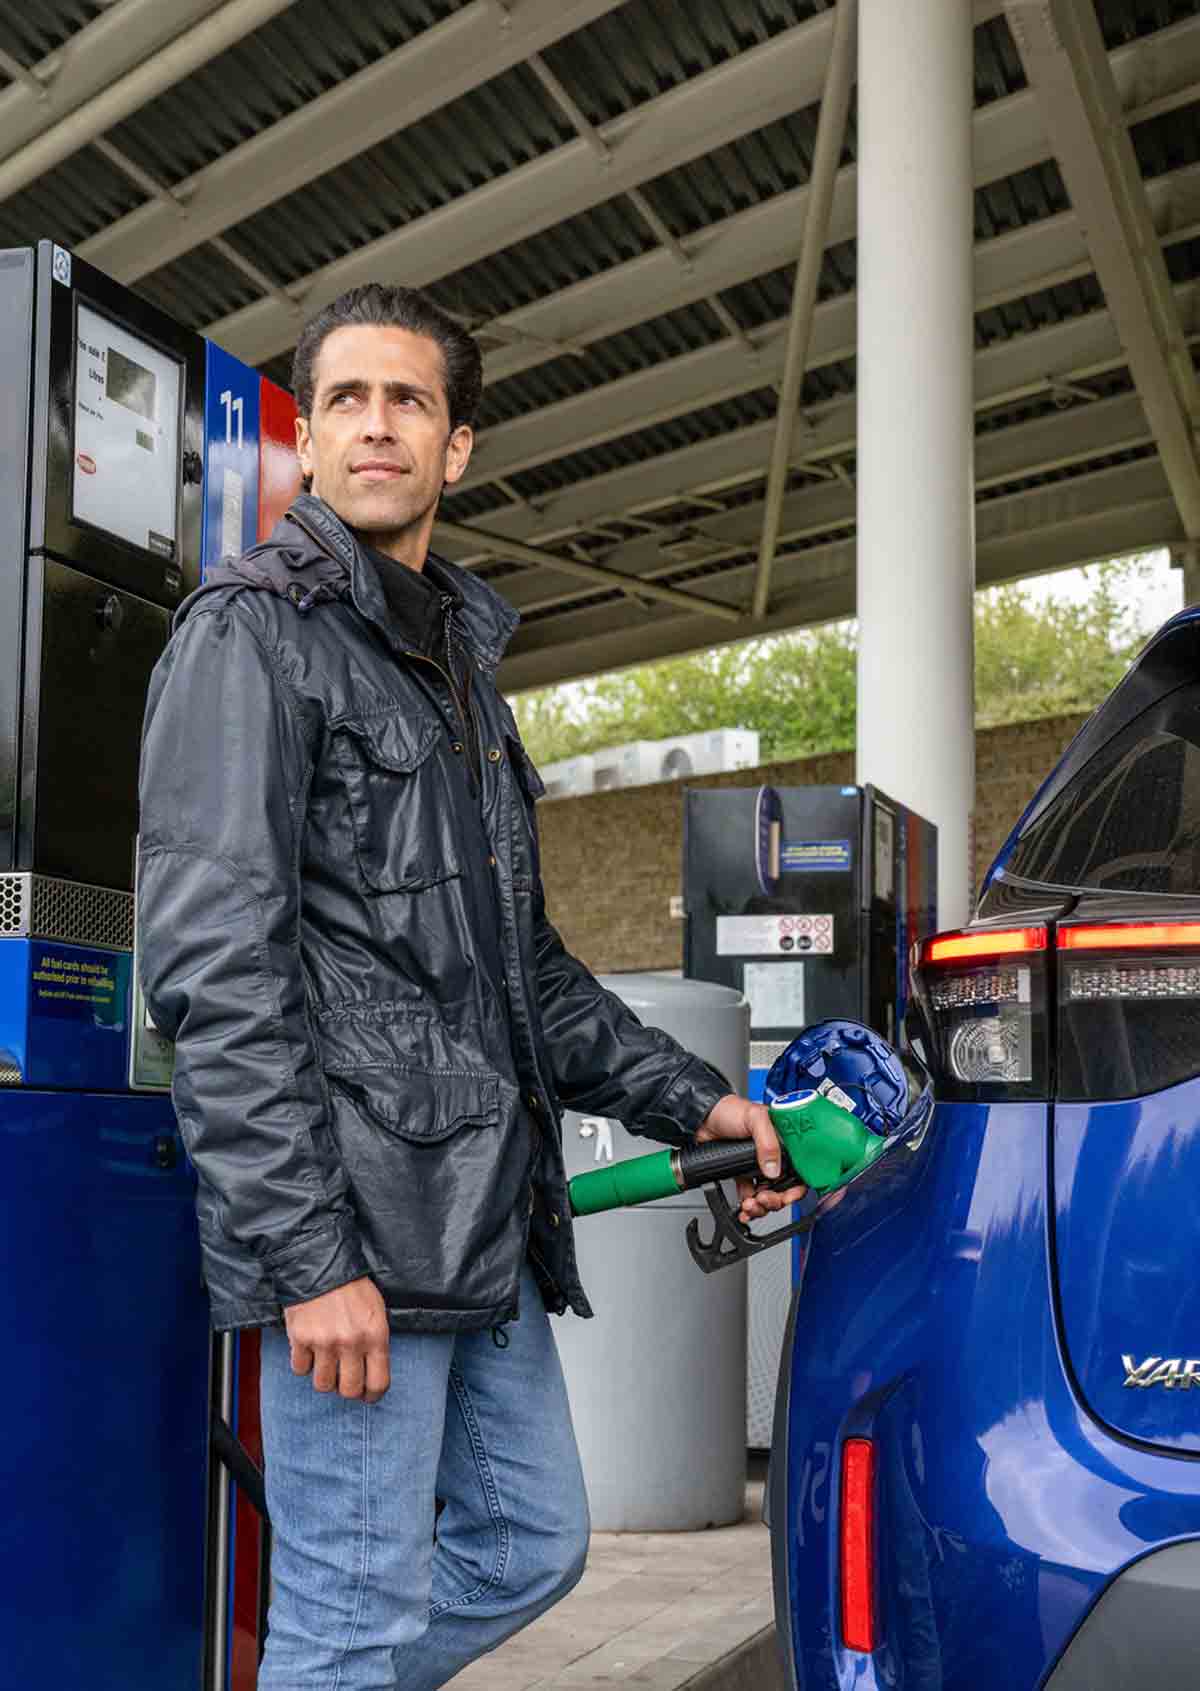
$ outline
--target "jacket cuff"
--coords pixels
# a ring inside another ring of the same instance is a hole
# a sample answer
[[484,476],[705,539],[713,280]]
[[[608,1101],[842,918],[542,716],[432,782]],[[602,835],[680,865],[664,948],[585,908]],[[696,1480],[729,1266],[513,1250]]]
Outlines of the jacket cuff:
[[737,1090],[717,1069],[700,1059],[692,1057],[676,1074],[645,1119],[646,1129],[655,1137],[678,1143],[689,1143],[697,1130],[718,1101]]
[[306,1302],[367,1275],[368,1271],[357,1236],[343,1227],[332,1225],[327,1228],[305,1232],[267,1256],[265,1265],[271,1277],[276,1297],[285,1306]]

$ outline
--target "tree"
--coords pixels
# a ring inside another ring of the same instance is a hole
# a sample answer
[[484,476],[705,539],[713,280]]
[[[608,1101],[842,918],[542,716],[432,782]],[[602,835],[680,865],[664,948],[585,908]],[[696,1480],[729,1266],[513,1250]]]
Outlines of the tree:
[[[725,726],[758,730],[763,762],[797,758],[853,746],[855,732],[856,624],[847,622],[785,636],[769,636],[515,697],[512,702],[522,734],[535,761],[548,762],[636,739],[655,739]],[[983,726],[1093,708],[1120,678],[1146,633],[1132,604],[1132,591],[1146,575],[1146,565],[1136,561],[1096,565],[1087,575],[1090,592],[1083,602],[1039,601],[1020,583],[978,593],[975,611],[977,721]]]
[[1101,563],[1088,572],[1092,590],[1083,602],[1050,601],[1039,606],[1018,583],[977,595],[975,614],[976,713],[979,724],[988,725],[1093,709],[1115,686],[1148,633],[1132,604],[1122,604],[1122,588],[1127,596],[1146,574],[1146,567],[1139,562]]

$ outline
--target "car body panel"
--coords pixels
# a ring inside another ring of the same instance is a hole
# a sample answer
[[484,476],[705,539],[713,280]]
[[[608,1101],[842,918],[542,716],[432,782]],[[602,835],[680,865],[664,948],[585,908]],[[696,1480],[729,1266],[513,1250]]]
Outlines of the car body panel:
[[[1127,1437],[1200,1454],[1200,1394],[1184,1371],[1188,1360],[1200,1356],[1200,1279],[1196,1271],[1197,1242],[1200,1237],[1200,1081],[1189,1081],[1147,1097],[1117,1102],[1056,1104],[1054,1125],[1055,1265],[1062,1340],[1084,1401],[1097,1418]],[[1146,1380],[1157,1371],[1143,1366],[1156,1358],[1161,1367],[1153,1383],[1127,1385],[1126,1354],[1134,1359]]]
[[[791,1668],[798,1691],[877,1686],[892,1691],[1006,1691],[1039,1685],[1113,1575],[1152,1547],[1200,1533],[1200,1463],[1137,1449],[1100,1426],[1078,1401],[1059,1349],[1049,1262],[1047,1104],[939,1104],[920,1144],[882,1160],[817,1225],[807,1254],[783,1381],[786,1392],[786,1485],[777,1484],[772,1528],[782,1629],[791,1643]],[[879,1645],[870,1657],[841,1648],[838,1631],[838,1485],[841,1444],[851,1434],[876,1440]]]

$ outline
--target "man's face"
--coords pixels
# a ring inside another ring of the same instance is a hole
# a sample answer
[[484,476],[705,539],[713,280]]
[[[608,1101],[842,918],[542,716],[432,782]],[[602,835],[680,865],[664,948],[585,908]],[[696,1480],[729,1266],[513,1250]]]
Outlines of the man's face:
[[301,466],[313,489],[348,525],[372,537],[373,544],[413,567],[422,568],[443,484],[459,481],[467,466],[473,441],[473,431],[465,425],[451,431],[442,350],[432,338],[397,327],[350,325],[333,330],[322,343],[315,363],[312,417],[296,419],[296,439]]

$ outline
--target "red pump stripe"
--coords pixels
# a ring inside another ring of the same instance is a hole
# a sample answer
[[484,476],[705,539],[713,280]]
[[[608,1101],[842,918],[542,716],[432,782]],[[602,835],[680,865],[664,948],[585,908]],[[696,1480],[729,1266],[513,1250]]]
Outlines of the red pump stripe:
[[1115,950],[1184,947],[1200,947],[1200,922],[1121,923],[1088,926],[1060,927],[1057,933],[1057,946],[1063,950]]
[[875,1493],[875,1449],[872,1439],[850,1438],[843,1443],[841,1471],[840,1538],[841,1629],[845,1648],[870,1654],[876,1647],[876,1627],[873,1560]]
[[1045,925],[1007,930],[977,931],[959,931],[938,935],[927,941],[922,950],[922,963],[931,964],[987,960],[1011,955],[1045,951],[1048,943],[1048,931]]

